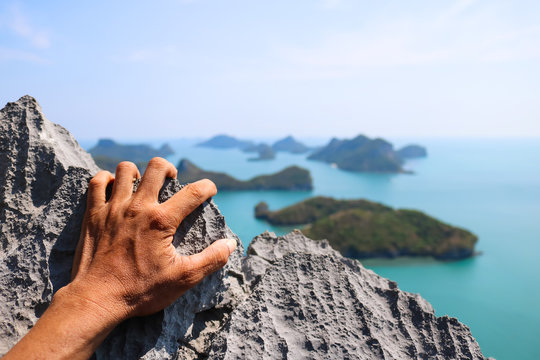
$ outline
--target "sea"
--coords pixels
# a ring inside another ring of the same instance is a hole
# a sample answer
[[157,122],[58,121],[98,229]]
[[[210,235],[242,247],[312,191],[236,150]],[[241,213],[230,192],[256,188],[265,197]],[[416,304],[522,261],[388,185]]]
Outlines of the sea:
[[246,160],[254,155],[235,150],[218,150],[193,146],[197,141],[189,139],[167,141],[177,153],[167,158],[176,165],[181,158],[187,158],[203,169],[224,172],[240,179],[248,179],[254,176],[273,173],[291,165],[298,165],[310,170],[314,185],[314,191],[221,191],[214,198],[229,226],[240,238],[245,248],[255,236],[267,230],[279,235],[292,231],[292,227],[276,227],[254,218],[254,206],[261,201],[267,202],[271,210],[279,209],[310,197],[320,195],[344,199],[364,198],[397,208],[418,209],[447,223],[468,229],[480,237],[475,249],[481,254],[469,259],[452,262],[436,261],[428,258],[371,259],[362,261],[363,265],[380,275],[397,282],[401,290],[420,294],[431,303],[438,316],[449,315],[468,325],[485,355],[501,359],[540,359],[540,223],[540,139],[502,139],[498,138],[424,139],[391,139],[397,147],[413,142],[427,147],[429,157],[407,161],[404,167],[414,174],[374,174],[343,171],[324,163],[307,160],[305,155],[278,153],[275,160],[255,162]]

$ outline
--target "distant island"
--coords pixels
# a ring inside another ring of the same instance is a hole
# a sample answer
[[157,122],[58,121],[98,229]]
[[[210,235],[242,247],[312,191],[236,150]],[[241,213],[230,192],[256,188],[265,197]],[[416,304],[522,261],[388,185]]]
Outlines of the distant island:
[[240,140],[234,137],[222,134],[221,135],[217,135],[208,140],[196,144],[196,146],[213,148],[218,149],[226,149],[237,148],[243,150],[247,148],[256,145],[252,141],[244,140]]
[[427,157],[427,151],[425,147],[418,145],[413,144],[404,147],[397,151],[398,154],[401,159],[407,159],[418,158]]
[[272,147],[275,152],[287,152],[297,154],[305,153],[311,150],[310,148],[303,144],[299,142],[292,136],[288,136],[284,138],[275,142]]
[[384,205],[366,200],[338,200],[327,197],[314,197],[277,211],[270,211],[266,203],[262,202],[255,207],[255,216],[274,225],[304,225],[302,231],[306,236],[316,239],[327,239],[333,247],[346,256],[356,258],[412,256],[431,256],[440,260],[458,260],[474,255],[474,247],[477,241],[477,236],[466,230],[446,224],[419,211],[402,209],[397,210]]
[[157,149],[145,144],[120,144],[110,139],[100,139],[96,145],[89,150],[89,152],[98,166],[103,169],[114,172],[119,162],[126,161],[130,161],[136,164],[140,171],[144,171],[149,160],[155,157],[165,157],[174,153],[173,149],[167,144]]
[[311,174],[308,170],[295,166],[288,167],[274,174],[257,176],[249,180],[239,180],[225,173],[206,171],[198,167],[187,159],[182,159],[177,166],[179,180],[184,183],[194,182],[203,178],[207,178],[213,181],[219,190],[285,190],[308,191],[313,189]]
[[258,157],[254,158],[248,158],[248,161],[252,161],[273,160],[275,157],[275,153],[272,147],[264,143],[259,143],[261,144],[251,145],[243,149],[244,152],[254,152],[258,153]]
[[363,135],[360,135],[352,139],[347,139],[341,140],[334,138],[324,147],[316,151],[308,157],[308,159],[330,163],[341,169],[358,172],[400,173],[406,172],[402,167],[404,159],[393,147],[391,143],[381,138],[371,139]]

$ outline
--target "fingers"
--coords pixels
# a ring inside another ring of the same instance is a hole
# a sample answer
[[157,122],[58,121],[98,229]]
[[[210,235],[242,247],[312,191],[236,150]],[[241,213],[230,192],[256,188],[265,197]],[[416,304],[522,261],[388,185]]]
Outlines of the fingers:
[[186,280],[186,274],[190,275],[188,280],[191,286],[193,286],[201,281],[205,277],[222,268],[227,262],[230,255],[235,249],[237,244],[235,239],[222,239],[215,242],[201,252],[190,256],[184,257],[180,267],[178,269],[177,279]]
[[140,184],[137,190],[137,195],[147,198],[151,198],[157,200],[160,190],[166,178],[176,178],[177,174],[177,169],[168,161],[162,158],[157,157],[150,160],[150,161],[143,176]]
[[112,194],[110,199],[122,200],[127,199],[131,197],[133,193],[133,186],[134,180],[140,178],[140,174],[139,171],[134,163],[126,161],[119,163],[116,169],[116,174],[113,186]]
[[205,201],[216,194],[217,190],[215,184],[211,181],[207,179],[204,179],[187,185],[165,202],[160,205],[162,209],[162,213],[166,214],[170,217],[173,224],[177,227],[180,225],[181,221]]
[[90,208],[98,206],[105,204],[106,200],[106,189],[109,183],[113,181],[114,179],[113,175],[107,171],[99,171],[90,181],[88,187],[87,203],[87,207]]

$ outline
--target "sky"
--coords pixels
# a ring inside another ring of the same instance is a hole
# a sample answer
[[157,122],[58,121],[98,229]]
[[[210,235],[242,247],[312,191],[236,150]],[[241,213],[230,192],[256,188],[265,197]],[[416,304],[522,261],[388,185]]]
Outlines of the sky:
[[206,137],[221,133],[245,137],[278,137],[290,134],[300,137],[350,137],[360,134],[385,137],[540,137],[540,1],[477,0],[424,1],[300,0],[195,0],[115,1],[1,0],[0,5],[0,103],[4,104],[28,93],[38,99],[48,119],[64,126],[80,139],[111,137],[116,139]]

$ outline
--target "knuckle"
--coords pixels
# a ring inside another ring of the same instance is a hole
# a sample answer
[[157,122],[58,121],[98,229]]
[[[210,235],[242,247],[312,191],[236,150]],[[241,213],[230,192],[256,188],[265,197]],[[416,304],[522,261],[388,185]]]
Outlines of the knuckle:
[[144,207],[142,203],[139,199],[134,199],[126,208],[124,212],[125,216],[128,217],[134,217],[143,211],[143,207]]
[[160,206],[156,206],[149,212],[149,216],[151,225],[150,226],[155,229],[162,231],[171,230],[174,232],[175,228],[170,217]]
[[119,171],[136,171],[137,169],[136,165],[134,163],[127,161],[121,161],[117,166],[116,170]]
[[217,269],[222,268],[227,262],[227,256],[225,256],[224,252],[222,249],[210,248],[211,250],[210,255],[212,260],[212,264],[215,266],[212,268]]
[[163,168],[166,167],[169,163],[168,161],[163,158],[159,157],[153,157],[149,162],[148,166],[159,168]]
[[102,185],[107,182],[108,177],[109,179],[110,174],[108,171],[104,171],[102,170],[97,173],[89,182],[89,186],[93,188],[98,187]]
[[203,189],[202,189],[200,184],[198,183],[191,183],[186,186],[186,191],[193,197],[197,199],[200,199],[204,197]]

